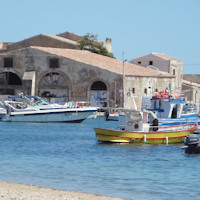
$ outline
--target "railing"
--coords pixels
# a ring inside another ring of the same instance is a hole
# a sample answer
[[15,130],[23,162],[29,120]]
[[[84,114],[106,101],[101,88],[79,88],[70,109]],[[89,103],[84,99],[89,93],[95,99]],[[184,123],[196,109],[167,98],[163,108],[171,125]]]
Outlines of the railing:
[[[168,126],[164,125],[154,126],[150,126],[149,129],[150,132],[156,129],[158,130],[156,131],[163,131],[161,132],[171,131],[169,132],[174,131],[178,131],[187,130],[195,126],[198,126],[198,124],[194,123],[187,123],[189,124],[173,125]],[[125,130],[126,125],[122,124],[119,125],[120,130]]]
[[150,126],[150,129],[154,128],[158,128],[158,131],[175,131],[188,130],[190,128],[194,127],[196,125],[197,127],[197,124],[195,123],[188,123],[188,124],[172,125],[167,126],[165,125],[154,126]]

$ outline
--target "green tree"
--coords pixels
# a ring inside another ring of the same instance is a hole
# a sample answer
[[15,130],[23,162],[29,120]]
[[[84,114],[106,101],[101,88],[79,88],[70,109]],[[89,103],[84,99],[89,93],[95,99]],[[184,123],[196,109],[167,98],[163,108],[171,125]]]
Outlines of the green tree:
[[113,54],[109,52],[108,51],[103,45],[103,44],[97,41],[97,35],[92,34],[88,33],[86,34],[88,35],[83,36],[83,40],[78,40],[78,42],[80,45],[82,51],[83,49],[91,51],[91,52],[99,54],[113,58],[114,58]]

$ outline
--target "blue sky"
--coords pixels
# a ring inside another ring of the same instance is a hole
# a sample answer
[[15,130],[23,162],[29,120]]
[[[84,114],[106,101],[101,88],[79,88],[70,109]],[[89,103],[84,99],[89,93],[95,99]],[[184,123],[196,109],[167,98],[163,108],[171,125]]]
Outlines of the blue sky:
[[42,33],[53,34],[57,34],[68,31],[80,35],[85,35],[88,33],[96,34],[98,40],[105,41],[106,37],[112,38],[113,50],[113,54],[117,59],[122,60],[122,52],[124,52],[124,58],[129,61],[134,58],[139,57],[154,52],[164,53],[171,56],[182,60],[184,64],[184,74],[200,74],[200,0],[0,0],[1,9],[0,30],[0,42],[16,42]]

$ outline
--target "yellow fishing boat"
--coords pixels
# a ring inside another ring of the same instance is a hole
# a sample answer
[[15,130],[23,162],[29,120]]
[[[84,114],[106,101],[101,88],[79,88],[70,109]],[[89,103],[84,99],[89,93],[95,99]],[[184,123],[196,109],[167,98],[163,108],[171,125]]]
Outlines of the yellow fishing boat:
[[137,143],[158,144],[165,144],[182,143],[187,135],[191,134],[198,128],[198,124],[187,124],[172,126],[161,126],[153,127],[148,123],[148,115],[146,112],[133,110],[124,110],[125,116],[124,124],[120,125],[120,129],[119,130],[109,129],[95,128],[95,132],[97,137],[97,141],[105,142],[126,143]]

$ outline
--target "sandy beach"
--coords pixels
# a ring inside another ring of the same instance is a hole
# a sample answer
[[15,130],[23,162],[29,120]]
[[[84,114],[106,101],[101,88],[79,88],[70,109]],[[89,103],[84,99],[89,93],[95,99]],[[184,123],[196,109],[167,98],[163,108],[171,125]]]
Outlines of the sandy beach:
[[124,199],[118,198],[105,196],[94,194],[90,194],[84,193],[74,192],[59,190],[30,185],[12,183],[8,182],[0,181],[0,200],[122,200]]

